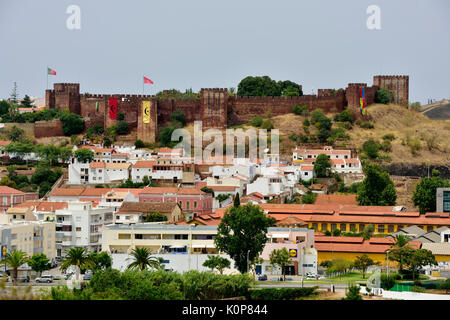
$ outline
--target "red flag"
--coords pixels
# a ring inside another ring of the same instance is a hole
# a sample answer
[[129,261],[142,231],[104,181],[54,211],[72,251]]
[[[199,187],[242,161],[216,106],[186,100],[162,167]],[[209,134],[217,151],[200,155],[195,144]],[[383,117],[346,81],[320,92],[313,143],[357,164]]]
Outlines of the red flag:
[[116,119],[117,117],[117,98],[109,98],[109,107],[110,111],[109,116],[110,114],[110,119]]
[[144,76],[143,78],[144,80],[144,84],[147,83],[154,84],[154,82],[153,81],[149,79]]

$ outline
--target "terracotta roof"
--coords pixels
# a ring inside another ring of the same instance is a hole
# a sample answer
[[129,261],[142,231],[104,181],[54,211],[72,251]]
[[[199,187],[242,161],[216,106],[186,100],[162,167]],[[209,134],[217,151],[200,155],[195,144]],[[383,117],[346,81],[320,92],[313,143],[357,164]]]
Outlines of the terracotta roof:
[[85,188],[80,195],[81,196],[85,197],[88,196],[101,196],[112,190],[111,188]]
[[315,166],[309,165],[305,165],[307,166],[302,166],[300,170],[303,171],[313,171],[314,167]]
[[[348,242],[344,242],[337,240],[333,242],[318,242],[316,238],[341,238],[339,237],[315,237],[315,249],[320,252],[357,252],[362,254],[365,253],[384,253],[391,248],[390,243],[376,240],[373,238],[356,243]],[[409,244],[414,248],[420,248],[422,244],[419,242],[414,241],[410,241]],[[352,238],[350,237],[341,237],[344,238]]]
[[364,239],[363,237],[349,237],[341,236],[343,237],[335,236],[316,236],[315,239],[315,243],[325,242],[330,243],[330,242],[349,243],[361,243],[365,240]]
[[233,192],[238,188],[240,187],[236,186],[219,186],[215,185],[217,186],[209,186],[207,187],[215,191],[233,191]]
[[33,206],[35,210],[36,211],[49,212],[53,212],[57,210],[63,209],[68,207],[68,203],[66,202],[51,202],[45,201],[41,202],[37,201],[29,201],[19,204],[15,205],[14,207],[26,207]]
[[345,164],[345,163],[344,159],[330,159],[333,164]]
[[349,159],[345,159],[345,162],[348,163],[360,163],[360,160],[357,158],[351,158]]
[[25,194],[25,193],[19,190],[6,186],[0,186],[0,194]]
[[307,223],[297,217],[293,216],[289,216],[284,219],[280,220],[275,223],[275,225],[301,225],[299,226],[307,225]]
[[329,195],[325,194],[318,194],[318,195],[314,204],[316,205],[331,204],[346,204],[357,205],[358,203],[356,199],[356,195],[337,195],[333,194]]
[[0,146],[5,146],[10,144],[12,142],[9,140],[0,140]]
[[153,168],[154,165],[156,165],[156,161],[137,161],[133,166],[133,168]]
[[51,196],[79,196],[84,190],[84,188],[56,188],[55,191],[54,189],[50,195]]
[[106,164],[103,162],[91,162],[89,165],[90,168],[105,168]]
[[132,212],[137,213],[135,212],[150,213],[154,212],[167,213],[171,213],[179,205],[174,202],[165,202],[161,203],[153,202],[123,202],[118,212],[119,213]]
[[126,169],[130,168],[131,164],[132,163],[125,163],[106,163],[106,169]]

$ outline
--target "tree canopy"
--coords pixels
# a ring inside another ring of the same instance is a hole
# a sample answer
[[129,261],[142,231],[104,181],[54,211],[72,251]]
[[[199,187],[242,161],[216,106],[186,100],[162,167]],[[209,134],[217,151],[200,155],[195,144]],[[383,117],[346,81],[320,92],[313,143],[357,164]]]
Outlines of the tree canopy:
[[284,81],[276,81],[267,76],[248,76],[239,82],[237,94],[239,96],[302,96],[303,94],[301,87],[296,83],[288,80]]
[[436,212],[436,192],[437,188],[450,187],[450,180],[445,180],[438,176],[422,178],[418,184],[417,184],[414,192],[412,198],[415,206],[419,207],[421,215],[427,212]]
[[223,270],[230,267],[231,262],[227,259],[218,255],[208,255],[208,259],[202,265],[213,270],[216,269],[218,270],[220,274],[223,274]]
[[225,252],[234,260],[238,270],[242,273],[247,272],[249,262],[254,261],[261,254],[267,240],[267,232],[269,227],[275,222],[274,218],[266,216],[263,210],[260,207],[250,204],[232,207],[226,211],[222,220],[218,227],[218,232],[215,241],[216,247],[221,251]]
[[322,154],[318,155],[314,164],[314,171],[319,178],[324,178],[328,176],[329,171],[331,168],[331,162],[329,158],[330,157],[325,154]]
[[364,171],[366,177],[358,189],[357,198],[359,205],[366,206],[394,206],[397,198],[394,184],[386,170],[374,164],[369,164],[365,166]]

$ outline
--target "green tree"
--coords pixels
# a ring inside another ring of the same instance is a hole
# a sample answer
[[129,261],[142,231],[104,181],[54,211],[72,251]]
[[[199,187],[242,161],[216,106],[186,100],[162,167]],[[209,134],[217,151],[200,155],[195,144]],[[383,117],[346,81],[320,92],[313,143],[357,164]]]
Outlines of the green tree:
[[372,139],[368,139],[370,140],[365,141],[362,147],[363,152],[371,159],[375,159],[379,157],[379,154],[378,154],[380,147],[379,143],[378,143]]
[[[297,115],[302,115],[302,116],[306,115],[308,110],[307,106],[298,104],[299,105],[294,105],[292,108],[292,112]],[[306,118],[305,120],[307,120]]]
[[142,140],[138,139],[134,142],[136,143],[134,144],[136,149],[140,149],[145,147],[145,143]]
[[24,107],[28,108],[32,108],[33,106],[31,102],[31,100],[29,96],[27,95],[25,95],[23,100],[22,100],[20,104]]
[[13,88],[11,92],[10,97],[11,103],[16,104],[18,103],[18,95],[17,84],[15,81],[13,84]]
[[318,195],[317,193],[314,193],[310,191],[309,192],[303,195],[302,196],[301,198],[302,204],[314,204]]
[[185,126],[186,124],[186,118],[184,112],[180,109],[178,109],[171,113],[170,117],[171,121],[175,121],[179,122],[182,126]]
[[262,117],[258,115],[257,115],[253,117],[251,123],[252,126],[259,127],[262,125],[263,121]]
[[2,116],[6,114],[8,114],[9,108],[10,108],[10,104],[6,101],[5,100],[1,100],[0,103],[0,115]]
[[395,243],[391,244],[391,248],[388,253],[389,260],[398,262],[399,266],[399,272],[402,273],[404,265],[407,264],[410,257],[414,249],[409,245],[410,237],[403,235],[395,235]]
[[274,218],[266,216],[264,212],[260,207],[249,204],[237,207],[232,207],[226,211],[218,227],[218,232],[215,241],[217,249],[226,253],[234,260],[238,270],[243,273],[248,271],[248,262],[254,260],[261,254],[267,240],[267,229],[275,222]]
[[390,103],[394,101],[394,96],[393,92],[385,88],[378,89],[375,95],[375,103],[379,103],[386,104]]
[[218,255],[208,255],[208,259],[203,263],[203,266],[211,269],[212,270],[217,269],[221,275],[222,273],[223,275],[223,270],[230,267],[231,262],[227,259]]
[[412,198],[415,206],[419,207],[421,215],[427,212],[436,212],[436,192],[437,188],[441,188],[450,187],[450,180],[445,180],[439,177],[427,177],[421,179],[419,183],[417,184],[414,192]]
[[31,268],[36,272],[37,272],[40,277],[42,273],[42,272],[50,269],[51,267],[51,263],[50,261],[44,253],[40,253],[42,254],[35,254],[29,259],[28,263]]
[[17,187],[16,183],[9,178],[5,176],[0,179],[0,185],[7,186],[12,188],[17,189]]
[[394,206],[396,201],[396,192],[394,184],[386,170],[374,164],[369,164],[365,166],[364,171],[366,177],[358,189],[357,198],[359,205],[366,206]]
[[153,213],[149,213],[145,218],[145,222],[153,222],[168,221],[167,217],[164,215],[158,212],[151,212]]
[[42,159],[50,162],[50,164],[55,164],[53,163],[57,162],[60,157],[60,148],[54,145],[46,145],[40,144],[36,146],[35,151],[38,157]]
[[331,162],[329,158],[326,154],[322,154],[318,155],[314,164],[314,171],[319,178],[324,178],[328,176],[329,171],[331,168]]
[[117,120],[119,121],[123,121],[125,118],[125,116],[123,112],[119,112],[117,116]]
[[19,250],[12,250],[11,252],[7,252],[3,259],[3,260],[0,261],[0,264],[5,264],[9,267],[12,268],[12,276],[13,284],[15,285],[17,284],[18,268],[29,261],[28,260],[26,253]]
[[447,294],[450,292],[450,278],[448,278],[441,284],[440,284],[438,288],[442,290],[445,290]]
[[111,255],[107,252],[104,251],[100,252],[93,252],[89,253],[89,258],[93,263],[93,271],[94,273],[99,270],[103,270],[108,269],[112,267],[112,260]]
[[24,130],[21,129],[14,125],[11,129],[8,134],[8,138],[13,142],[18,142],[22,140],[24,135]]
[[12,142],[3,148],[5,152],[15,154],[21,158],[25,157],[24,156],[33,152],[35,148],[29,141],[24,141],[22,142]]
[[66,136],[73,136],[71,135],[82,133],[85,127],[85,123],[83,118],[79,115],[67,112],[62,112],[60,116],[60,120],[62,121],[63,134]]
[[343,110],[339,115],[339,121],[344,122],[348,122],[352,123],[354,120],[353,116],[349,110]]
[[367,268],[371,266],[377,264],[366,254],[361,255],[363,256],[356,256],[356,258],[353,264],[355,268],[362,271],[363,275],[363,279],[365,279],[365,274],[367,270]]
[[360,287],[357,285],[352,284],[350,285],[349,285],[346,291],[346,297],[344,298],[341,299],[343,300],[363,300],[363,299],[360,293]]
[[239,207],[240,205],[240,198],[239,193],[236,193],[234,200],[234,207]]
[[420,268],[429,265],[437,265],[437,261],[436,261],[435,257],[431,251],[426,249],[418,249],[413,251],[411,255],[409,257],[408,263],[412,271],[413,276],[413,280],[415,280],[415,275]]
[[151,255],[150,251],[146,248],[144,247],[140,248],[138,247],[134,249],[133,249],[131,253],[133,261],[128,265],[128,269],[137,269],[141,271],[147,270],[149,268],[159,269],[161,266],[161,260]]
[[272,265],[276,265],[280,267],[282,272],[283,280],[284,282],[285,280],[285,267],[290,264],[291,260],[291,258],[288,251],[284,246],[282,249],[274,249],[270,254],[270,262]]
[[172,142],[171,140],[173,131],[177,128],[173,127],[164,127],[159,134],[159,140],[162,146],[170,146]]
[[60,269],[64,271],[68,269],[69,267],[74,266],[76,271],[76,279],[79,281],[80,269],[88,270],[89,269],[94,269],[95,265],[85,248],[79,247],[75,247],[69,249],[65,254],[61,262]]
[[129,126],[127,122],[123,120],[122,120],[117,123],[117,131],[116,131],[118,135],[127,135],[129,132]]
[[75,151],[75,158],[76,158],[78,162],[83,163],[87,162],[89,163],[93,161],[94,157],[94,152],[89,149],[84,148],[80,148]]

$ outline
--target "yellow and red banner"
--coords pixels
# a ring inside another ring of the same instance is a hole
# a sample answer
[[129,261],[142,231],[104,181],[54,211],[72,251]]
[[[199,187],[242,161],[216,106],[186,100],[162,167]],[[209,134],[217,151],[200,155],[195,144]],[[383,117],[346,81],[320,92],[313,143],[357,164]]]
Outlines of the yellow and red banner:
[[151,105],[151,101],[143,101],[143,115],[142,113],[143,119],[143,123],[150,123],[150,119]]

